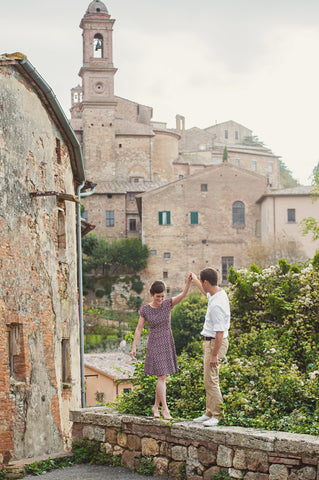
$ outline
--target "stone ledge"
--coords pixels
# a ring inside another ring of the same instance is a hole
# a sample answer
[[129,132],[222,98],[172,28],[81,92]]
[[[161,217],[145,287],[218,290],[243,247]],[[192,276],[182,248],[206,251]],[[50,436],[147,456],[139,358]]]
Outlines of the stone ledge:
[[[220,426],[208,428],[190,421],[174,421],[171,423],[149,417],[140,417],[126,414],[118,413],[113,410],[106,407],[78,409],[70,412],[70,420],[74,423],[87,424],[91,424],[108,427],[123,428],[128,425],[137,425],[144,428],[144,436],[157,436],[162,431],[163,434],[178,438],[193,443],[194,441],[225,445],[231,447],[243,447],[252,450],[256,449],[268,452],[273,452],[298,456],[319,456],[319,437],[308,435],[264,430],[232,426]],[[145,427],[150,427],[149,433],[147,431]],[[169,429],[170,433],[163,431]],[[158,429],[153,429],[152,427],[158,427]],[[128,432],[132,429],[127,428]]]

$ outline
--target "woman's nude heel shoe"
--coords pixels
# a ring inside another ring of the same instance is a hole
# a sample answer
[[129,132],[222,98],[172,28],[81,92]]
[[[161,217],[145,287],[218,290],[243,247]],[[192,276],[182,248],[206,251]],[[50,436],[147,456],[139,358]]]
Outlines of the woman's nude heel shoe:
[[154,412],[154,407],[150,410],[152,410],[153,416],[155,418],[159,418],[160,417],[159,412],[154,413],[156,412]]

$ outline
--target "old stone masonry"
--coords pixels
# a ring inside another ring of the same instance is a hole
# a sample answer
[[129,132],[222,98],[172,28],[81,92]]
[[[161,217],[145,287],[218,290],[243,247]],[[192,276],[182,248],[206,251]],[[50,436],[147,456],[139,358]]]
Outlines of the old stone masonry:
[[188,480],[210,480],[212,474],[217,473],[222,469],[234,479],[255,480],[319,480],[318,462],[319,458],[319,438],[315,436],[266,431],[250,428],[220,426],[209,428],[196,424],[191,421],[167,423],[147,417],[137,417],[129,415],[121,415],[104,408],[79,409],[70,413],[73,424],[73,440],[87,439],[98,440],[109,454],[120,456],[122,464],[132,470],[138,467],[141,458],[149,457],[155,466],[155,475],[178,478],[183,470]]

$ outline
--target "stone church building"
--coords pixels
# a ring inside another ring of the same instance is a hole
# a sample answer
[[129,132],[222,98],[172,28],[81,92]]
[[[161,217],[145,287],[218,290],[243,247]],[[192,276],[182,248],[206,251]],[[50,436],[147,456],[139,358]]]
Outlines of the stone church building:
[[[163,254],[168,254],[173,246],[166,243],[172,240],[176,248],[169,271],[172,284],[179,288],[183,285],[178,279],[182,271],[191,267],[197,271],[208,264],[216,266],[224,279],[231,263],[237,268],[247,265],[247,245],[253,240],[263,241],[261,226],[262,201],[256,204],[259,198],[266,199],[265,195],[280,188],[280,168],[279,157],[255,138],[251,130],[232,120],[201,129],[196,127],[187,129],[185,118],[177,114],[175,128],[168,128],[165,122],[152,121],[153,108],[114,95],[114,83],[117,70],[113,62],[113,30],[114,22],[103,2],[99,0],[92,0],[79,25],[83,31],[83,63],[80,69],[81,84],[71,90],[71,124],[82,146],[87,178],[97,184],[96,193],[83,201],[85,208],[84,217],[96,227],[96,232],[110,239],[137,236],[147,244],[152,252],[156,251],[158,256],[151,255],[150,265],[144,279],[147,283],[154,278],[165,278],[167,258],[163,259]],[[171,220],[179,217],[179,223],[158,229],[158,217],[161,211],[163,224],[166,212],[171,212]],[[233,227],[232,210],[245,213],[245,224]],[[199,226],[186,224],[191,211]],[[196,187],[207,184],[207,192]],[[190,265],[186,258],[193,258]]]

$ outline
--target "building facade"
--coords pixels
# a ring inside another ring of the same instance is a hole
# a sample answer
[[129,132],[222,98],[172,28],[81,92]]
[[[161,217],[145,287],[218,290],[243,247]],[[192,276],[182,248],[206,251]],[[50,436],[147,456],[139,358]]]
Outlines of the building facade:
[[75,199],[77,186],[85,180],[84,169],[80,146],[62,110],[50,88],[25,57],[21,54],[5,55],[0,56],[0,262],[1,267],[0,288],[0,327],[1,331],[0,376],[0,463],[62,451],[71,445],[71,423],[69,419],[69,410],[80,406],[80,357],[78,323],[76,230]]
[[135,200],[136,195],[192,174],[209,166],[223,163],[223,149],[228,146],[228,162],[267,177],[269,187],[279,187],[279,160],[270,150],[257,143],[246,141],[252,138],[252,131],[233,121],[226,122],[203,129],[195,128],[185,129],[185,118],[180,115],[176,115],[176,128],[167,128],[166,122],[156,122],[152,120],[153,112],[152,108],[114,95],[114,82],[117,70],[113,63],[113,40],[112,33],[115,20],[111,18],[105,5],[99,0],[93,0],[89,5],[80,25],[83,31],[83,64],[80,70],[81,84],[71,90],[71,124],[82,146],[87,177],[97,184],[96,194],[84,200],[86,219],[96,226],[96,233],[113,238],[117,238],[142,235],[142,228]]

